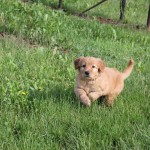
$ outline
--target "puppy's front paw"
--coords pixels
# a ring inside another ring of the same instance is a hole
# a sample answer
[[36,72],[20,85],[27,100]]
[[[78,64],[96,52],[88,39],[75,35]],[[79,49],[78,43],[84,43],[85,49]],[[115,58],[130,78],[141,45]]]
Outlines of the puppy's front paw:
[[81,102],[85,105],[89,107],[90,105],[91,107],[91,102],[89,98],[87,96],[85,97],[86,96],[81,96],[80,99]]
[[99,94],[98,94],[95,92],[90,92],[88,95],[88,96],[90,99],[90,100],[94,101],[99,98]]
[[91,101],[88,101],[84,102],[85,105],[89,107],[91,106]]

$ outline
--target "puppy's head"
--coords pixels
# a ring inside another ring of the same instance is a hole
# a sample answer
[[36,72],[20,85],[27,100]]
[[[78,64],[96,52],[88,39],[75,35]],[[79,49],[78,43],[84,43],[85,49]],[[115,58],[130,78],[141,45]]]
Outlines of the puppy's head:
[[105,64],[101,59],[92,57],[81,57],[77,58],[74,62],[75,69],[78,69],[80,77],[83,79],[90,80],[92,80],[98,77],[100,73],[104,70],[105,66]]

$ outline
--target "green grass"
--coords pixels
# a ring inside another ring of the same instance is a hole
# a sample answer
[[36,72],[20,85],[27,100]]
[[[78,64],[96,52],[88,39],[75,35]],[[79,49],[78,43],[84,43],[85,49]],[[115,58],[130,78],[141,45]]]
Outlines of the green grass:
[[[127,2],[126,0],[126,5],[125,14],[126,18],[125,22],[132,24],[135,23],[133,24],[145,25],[146,23],[147,16],[149,4],[149,0],[128,0]],[[119,19],[120,11],[120,1],[116,0],[108,0],[106,2],[91,10],[86,13],[87,14],[91,16],[99,16],[112,19],[114,20],[118,20]],[[63,7],[61,7],[67,11],[67,12],[72,13],[78,13],[78,14],[94,5],[100,1],[96,0],[92,0],[86,1],[88,0],[82,0],[82,3],[81,0],[64,0],[62,4],[63,4]],[[58,0],[48,1],[50,0],[30,0],[34,2],[39,2],[45,4],[43,5],[50,6],[56,8],[58,7]]]
[[[138,30],[131,28],[125,28],[118,26],[100,24],[97,20],[87,20],[76,17],[63,12],[50,9],[46,6],[49,3],[23,3],[17,0],[11,1],[2,0],[0,7],[0,32],[4,32],[7,34],[0,38],[0,92],[0,149],[55,149],[84,149],[88,150],[105,149],[150,149],[150,104],[149,83],[150,79],[149,72],[150,56],[149,52],[150,48],[150,40],[149,33],[145,30]],[[76,71],[75,73],[73,63],[74,59],[82,55],[100,57],[105,60],[107,65],[111,67],[116,67],[120,70],[124,69],[128,61],[132,57],[135,61],[134,71],[126,81],[124,90],[118,98],[112,108],[108,108],[102,105],[98,106],[97,102],[93,103],[90,108],[81,107],[73,91]],[[73,1],[68,1],[68,4],[63,3],[73,11],[71,3]],[[83,8],[84,2],[81,4],[77,0],[79,8]],[[95,15],[92,11],[90,15]],[[148,1],[140,1],[140,3]],[[142,22],[142,18],[138,20]],[[90,2],[95,4],[95,1]]]

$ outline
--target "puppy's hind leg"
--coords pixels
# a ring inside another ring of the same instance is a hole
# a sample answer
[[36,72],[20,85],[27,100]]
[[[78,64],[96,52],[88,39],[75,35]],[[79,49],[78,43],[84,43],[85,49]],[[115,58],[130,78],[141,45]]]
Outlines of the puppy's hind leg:
[[106,96],[106,99],[105,104],[108,106],[112,106],[116,97],[120,94],[124,87],[124,81],[122,80],[118,80],[118,83],[117,83],[115,88],[111,93]]
[[107,95],[105,98],[105,105],[108,106],[113,106],[114,100],[117,96],[116,94],[109,94],[111,95]]

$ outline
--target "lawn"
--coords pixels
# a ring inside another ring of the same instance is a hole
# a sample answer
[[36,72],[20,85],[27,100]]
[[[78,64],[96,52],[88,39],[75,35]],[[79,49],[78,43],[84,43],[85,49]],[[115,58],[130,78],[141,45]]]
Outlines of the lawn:
[[[150,38],[149,33],[145,28],[139,29],[108,24],[103,24],[95,19],[85,19],[70,14],[85,9],[85,3],[88,7],[97,1],[92,0],[89,3],[76,1],[76,8],[73,9],[73,4],[71,0],[64,2],[64,6],[70,13],[52,9],[57,1],[50,2],[46,1],[32,1],[25,3],[18,0],[2,0],[0,7],[0,72],[0,87],[1,91],[0,98],[0,149],[28,149],[35,150],[48,149],[52,150],[65,149],[84,149],[88,150],[107,149],[150,149],[150,143],[150,85],[149,67],[150,61]],[[116,67],[121,71],[126,67],[128,60],[132,57],[135,61],[135,66],[131,76],[125,81],[125,87],[123,91],[116,100],[114,106],[110,108],[100,105],[96,102],[89,108],[82,107],[76,98],[73,90],[76,72],[73,65],[74,59],[82,55],[99,57],[103,59],[109,67]],[[137,24],[144,26],[147,10],[143,8],[148,1],[147,0],[135,1],[141,11],[139,19],[135,22],[133,20],[134,16],[130,15],[128,23]],[[99,12],[98,8],[89,13],[90,16],[97,16],[102,15],[103,17],[117,19],[116,10],[112,10],[112,14],[109,13],[110,8],[104,4],[102,10],[106,9],[108,13],[103,12]],[[130,5],[130,12],[135,8]],[[139,16],[139,12],[135,12],[135,16]],[[134,3],[128,0],[128,5]],[[119,4],[114,7],[118,8]]]

